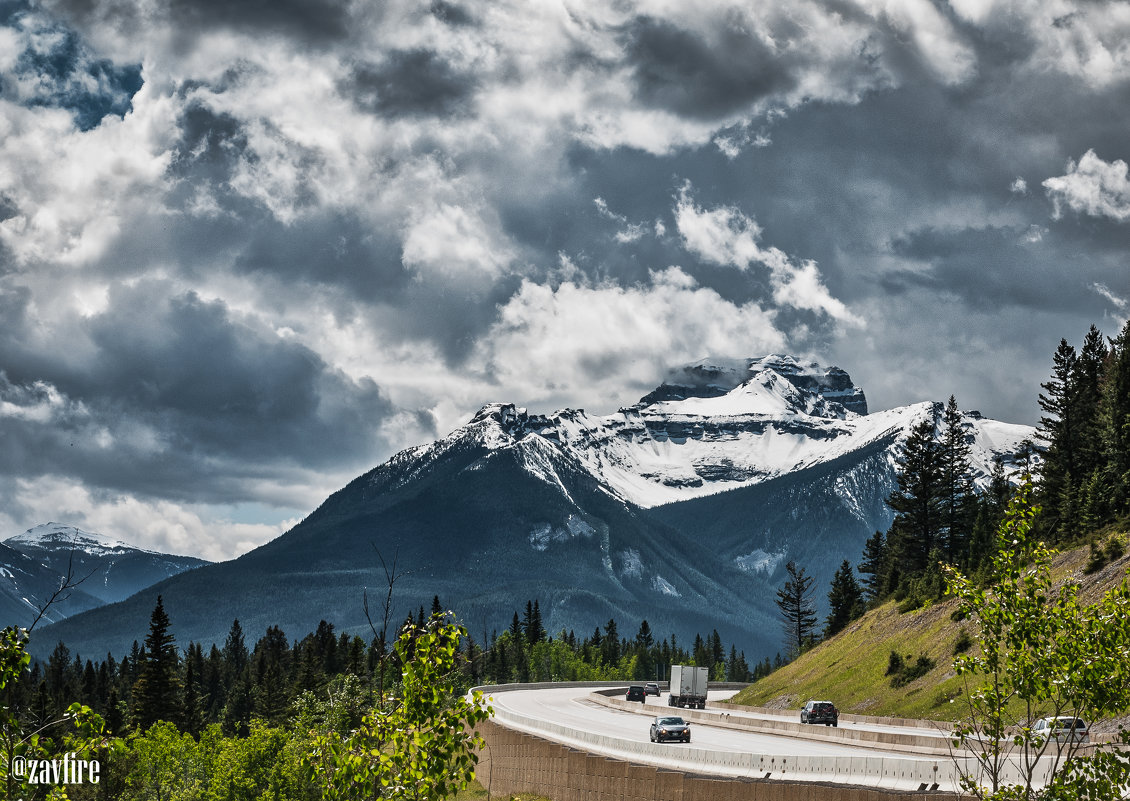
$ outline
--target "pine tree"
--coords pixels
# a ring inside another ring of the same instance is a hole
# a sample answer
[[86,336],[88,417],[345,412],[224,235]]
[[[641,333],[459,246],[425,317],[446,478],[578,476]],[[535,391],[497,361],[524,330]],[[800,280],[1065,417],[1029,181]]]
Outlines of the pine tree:
[[239,620],[234,618],[232,625],[227,636],[222,652],[227,670],[229,684],[241,675],[248,663],[249,653]]
[[976,494],[973,481],[970,453],[962,418],[955,397],[951,394],[944,412],[941,448],[942,512],[942,549],[947,563],[964,565],[968,558],[971,533],[976,514]]
[[876,531],[873,536],[866,540],[858,571],[865,577],[862,582],[868,601],[875,601],[884,596],[889,589],[887,583],[890,570],[887,548],[885,538],[882,532]]
[[1038,404],[1047,414],[1039,419],[1037,436],[1047,444],[1041,468],[1040,498],[1047,530],[1056,536],[1061,531],[1063,518],[1059,505],[1063,495],[1063,487],[1068,475],[1078,475],[1076,451],[1079,442],[1074,401],[1078,357],[1075,348],[1062,338],[1053,358],[1053,377],[1040,385],[1045,391],[1038,396]]
[[921,575],[929,562],[931,554],[940,544],[943,520],[943,479],[941,447],[936,440],[934,419],[930,415],[913,428],[902,450],[896,490],[889,496],[887,503],[897,515],[886,537],[891,555],[902,577]]
[[847,624],[863,613],[863,595],[862,590],[854,575],[851,564],[845,559],[832,578],[828,598],[831,610],[825,624],[824,633],[827,638],[846,628]]
[[1101,411],[1102,440],[1109,477],[1107,481],[1111,492],[1110,504],[1114,512],[1123,514],[1130,506],[1130,321],[1128,321],[1117,339],[1111,342],[1111,350],[1103,380],[1103,387]]
[[185,655],[184,691],[182,722],[183,731],[197,737],[203,729],[205,724],[205,714],[203,694],[202,690],[204,666],[204,660],[202,648],[199,644],[190,642]]
[[1086,335],[1075,366],[1073,400],[1077,422],[1078,440],[1076,451],[1076,466],[1077,484],[1081,487],[1087,484],[1093,474],[1103,467],[1101,419],[1102,389],[1107,362],[1110,354],[1103,336],[1093,324]]
[[798,655],[810,644],[816,621],[815,609],[811,597],[814,578],[807,575],[803,567],[798,567],[795,562],[789,561],[786,566],[787,578],[783,586],[778,590],[776,603],[781,611],[786,638],[786,650],[793,656]]
[[531,602],[528,599],[523,620],[522,628],[527,644],[532,647],[535,644],[545,639],[545,631],[542,625],[540,609],[536,600]]
[[169,631],[170,620],[164,609],[162,596],[158,596],[156,605],[151,615],[150,631],[145,641],[139,675],[133,690],[134,718],[139,728],[145,730],[158,721],[165,721],[179,725],[182,715],[182,689],[180,680],[179,659],[174,637]]
[[602,645],[602,654],[605,664],[613,666],[618,663],[621,656],[621,646],[615,620],[610,618],[605,627],[605,632]]

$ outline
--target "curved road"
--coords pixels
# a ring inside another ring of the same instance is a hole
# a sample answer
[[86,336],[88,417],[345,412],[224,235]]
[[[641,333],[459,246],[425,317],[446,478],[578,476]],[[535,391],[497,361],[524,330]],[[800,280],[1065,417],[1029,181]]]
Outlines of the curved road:
[[[510,690],[489,695],[491,704],[502,713],[499,722],[509,726],[515,725],[504,716],[508,712],[567,727],[578,732],[588,732],[635,742],[648,742],[651,718],[656,715],[680,714],[681,710],[668,707],[664,696],[650,697],[641,708],[647,715],[602,706],[589,698],[598,687],[568,687],[547,689]],[[894,757],[934,762],[939,758],[877,748],[868,748],[825,740],[815,740],[717,727],[695,721],[692,725],[692,746],[712,751],[785,756],[869,757]],[[885,726],[884,730],[903,731],[921,735],[930,730]],[[712,691],[709,696],[713,702],[731,696],[734,691]],[[682,744],[670,743],[669,748],[686,747]],[[786,719],[797,723],[795,713]]]

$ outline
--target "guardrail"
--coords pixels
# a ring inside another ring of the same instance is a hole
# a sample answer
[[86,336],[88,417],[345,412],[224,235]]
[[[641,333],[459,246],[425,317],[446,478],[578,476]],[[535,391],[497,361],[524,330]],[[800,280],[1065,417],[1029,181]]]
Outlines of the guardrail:
[[[739,752],[726,752],[690,747],[676,747],[576,730],[551,721],[495,707],[495,722],[510,728],[541,736],[583,750],[607,756],[664,767],[720,776],[829,782],[895,789],[959,791],[958,777],[963,772],[976,772],[976,764],[971,757],[923,758],[887,756],[788,756]],[[474,688],[487,695],[511,691],[568,687],[624,688],[625,682],[548,682],[536,684],[492,685]],[[1019,765],[1008,765],[1002,778],[1006,782],[1021,783]],[[1044,775],[1052,768],[1049,760]]]

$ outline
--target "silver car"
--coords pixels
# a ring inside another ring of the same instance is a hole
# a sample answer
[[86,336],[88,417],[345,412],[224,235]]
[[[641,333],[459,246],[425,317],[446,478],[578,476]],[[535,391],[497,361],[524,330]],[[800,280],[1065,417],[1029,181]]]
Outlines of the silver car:
[[1067,717],[1053,717],[1038,719],[1032,728],[1032,732],[1048,741],[1053,741],[1060,744],[1071,743],[1089,743],[1089,736],[1087,724],[1083,720],[1069,716]]
[[689,744],[691,735],[689,724],[680,717],[676,716],[657,716],[650,727],[650,742],[659,742],[673,740],[680,740]]

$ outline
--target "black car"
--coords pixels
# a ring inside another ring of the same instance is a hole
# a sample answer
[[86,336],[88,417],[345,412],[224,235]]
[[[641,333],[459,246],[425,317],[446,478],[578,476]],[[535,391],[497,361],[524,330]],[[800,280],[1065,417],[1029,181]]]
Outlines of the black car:
[[644,702],[646,701],[646,693],[644,687],[641,685],[631,685],[628,689],[626,695],[626,700]]
[[660,696],[660,690],[659,686],[657,682],[648,682],[644,684],[645,688],[646,695]]
[[655,718],[650,727],[650,741],[655,742],[661,742],[667,740],[679,740],[690,743],[690,731],[689,724],[680,717],[674,716],[660,716]]
[[814,724],[821,723],[832,726],[838,727],[838,711],[831,701],[822,701],[810,700],[800,712],[800,723],[805,724]]

